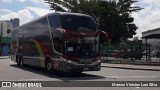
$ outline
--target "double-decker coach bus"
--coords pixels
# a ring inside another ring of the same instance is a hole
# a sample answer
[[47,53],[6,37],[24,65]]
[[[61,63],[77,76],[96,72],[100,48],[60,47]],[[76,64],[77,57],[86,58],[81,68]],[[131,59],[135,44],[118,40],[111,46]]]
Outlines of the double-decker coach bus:
[[23,25],[14,29],[13,29],[12,33],[11,50],[11,60],[17,63],[17,65],[22,66],[25,64],[28,65],[36,66],[44,68],[49,72],[53,70],[57,70],[65,72],[73,72],[92,71],[96,71],[100,70],[101,66],[101,60],[99,50],[100,39],[99,38],[101,34],[107,38],[107,34],[101,31],[97,31],[96,25],[92,17],[91,16],[82,14],[74,13],[60,12],[62,13],[54,12],[56,13],[51,13]]

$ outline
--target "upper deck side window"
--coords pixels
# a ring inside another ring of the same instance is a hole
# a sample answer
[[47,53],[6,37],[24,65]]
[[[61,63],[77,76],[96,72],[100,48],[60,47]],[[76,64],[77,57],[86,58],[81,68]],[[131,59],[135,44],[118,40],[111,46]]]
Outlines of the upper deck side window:
[[19,36],[18,34],[19,38],[26,37],[26,38],[29,37],[38,36],[45,35],[49,35],[49,31],[48,28],[49,30],[48,26],[48,22],[46,17],[44,17],[40,19],[32,22],[30,22],[21,26],[22,27],[18,28],[19,32]]

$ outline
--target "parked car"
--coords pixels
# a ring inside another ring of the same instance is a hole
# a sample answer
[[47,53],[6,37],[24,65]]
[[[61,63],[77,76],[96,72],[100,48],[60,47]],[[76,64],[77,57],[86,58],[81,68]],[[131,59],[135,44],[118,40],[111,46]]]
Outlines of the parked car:
[[118,52],[112,53],[112,57],[120,58],[124,57],[125,53],[126,52],[120,51],[116,51]]
[[156,56],[157,57],[159,58],[160,56],[160,51],[157,51]]
[[159,52],[157,51],[151,51],[150,53],[151,57],[156,57],[156,54]]

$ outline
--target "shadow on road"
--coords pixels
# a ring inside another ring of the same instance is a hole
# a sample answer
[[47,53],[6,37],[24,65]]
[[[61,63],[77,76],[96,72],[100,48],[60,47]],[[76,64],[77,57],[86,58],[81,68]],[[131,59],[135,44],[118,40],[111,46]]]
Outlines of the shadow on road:
[[27,71],[38,74],[52,78],[54,78],[59,79],[64,81],[77,80],[91,80],[102,79],[106,78],[106,77],[95,75],[83,73],[79,74],[71,74],[73,73],[68,74],[56,71],[54,71],[54,72],[50,74],[46,72],[45,71],[43,68],[35,67],[27,65],[26,65],[22,67],[18,66],[15,64],[11,64],[10,66],[14,68],[16,68]]

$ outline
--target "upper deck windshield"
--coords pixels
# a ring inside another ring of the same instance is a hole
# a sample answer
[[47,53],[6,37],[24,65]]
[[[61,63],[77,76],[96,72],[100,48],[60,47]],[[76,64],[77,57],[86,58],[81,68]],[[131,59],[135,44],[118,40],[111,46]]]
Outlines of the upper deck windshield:
[[87,16],[83,15],[85,16],[75,15],[61,15],[61,18],[62,28],[66,30],[78,32],[95,32],[96,30],[96,25],[94,21],[91,17]]

